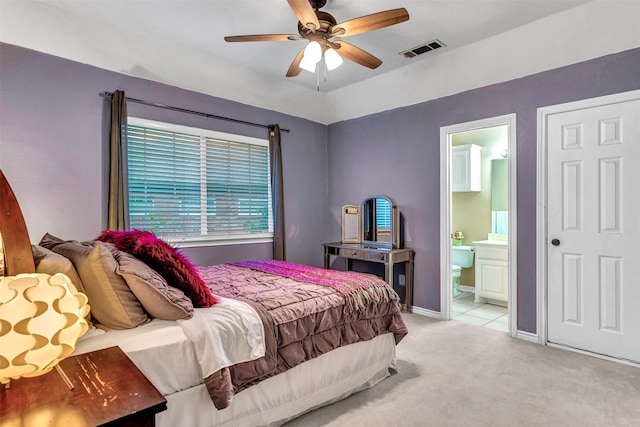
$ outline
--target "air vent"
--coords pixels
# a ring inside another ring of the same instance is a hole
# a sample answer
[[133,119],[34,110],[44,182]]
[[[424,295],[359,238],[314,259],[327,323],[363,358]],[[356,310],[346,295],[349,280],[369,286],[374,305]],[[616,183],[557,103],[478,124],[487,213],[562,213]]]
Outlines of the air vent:
[[402,55],[406,58],[412,58],[425,53],[438,49],[442,47],[446,47],[447,45],[436,39],[431,41],[424,44],[403,52],[400,52],[400,55]]

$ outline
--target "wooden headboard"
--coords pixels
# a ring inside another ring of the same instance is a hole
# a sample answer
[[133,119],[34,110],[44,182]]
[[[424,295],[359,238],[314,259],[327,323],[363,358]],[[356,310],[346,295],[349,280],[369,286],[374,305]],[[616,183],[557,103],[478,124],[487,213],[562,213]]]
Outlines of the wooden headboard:
[[18,202],[2,170],[0,170],[0,236],[3,252],[0,256],[4,256],[4,276],[12,276],[22,273],[31,273],[35,272],[35,265],[30,240],[24,219]]

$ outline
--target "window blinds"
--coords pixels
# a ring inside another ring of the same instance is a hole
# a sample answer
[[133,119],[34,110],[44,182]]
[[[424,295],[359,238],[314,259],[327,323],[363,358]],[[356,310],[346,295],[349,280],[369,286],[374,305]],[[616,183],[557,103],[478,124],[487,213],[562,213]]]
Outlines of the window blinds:
[[154,231],[157,235],[174,240],[233,239],[271,236],[272,231],[268,144],[255,144],[208,136],[208,131],[185,133],[171,129],[170,125],[160,128],[128,124],[128,159],[130,214],[131,227]]

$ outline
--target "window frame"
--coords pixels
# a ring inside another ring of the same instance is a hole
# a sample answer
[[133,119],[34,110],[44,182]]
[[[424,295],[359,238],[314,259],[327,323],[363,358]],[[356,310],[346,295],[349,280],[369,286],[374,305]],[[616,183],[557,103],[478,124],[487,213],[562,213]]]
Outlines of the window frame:
[[[181,247],[195,247],[269,243],[273,243],[273,223],[272,202],[271,185],[269,181],[268,186],[268,223],[269,228],[268,232],[233,235],[216,236],[212,235],[206,236],[182,238],[167,236],[158,236],[173,245]],[[170,132],[189,134],[195,136],[218,139],[225,141],[263,146],[267,148],[269,157],[269,140],[241,135],[222,132],[165,122],[131,116],[127,117],[127,125],[152,128]],[[128,177],[129,173],[128,148],[127,149],[127,197],[130,202]],[[270,160],[267,165],[269,180],[271,180],[271,173]],[[206,191],[206,181],[201,181],[201,185]],[[201,161],[206,162],[202,156],[204,148],[201,148]],[[206,192],[203,200],[206,206]],[[131,220],[130,210],[127,214]]]

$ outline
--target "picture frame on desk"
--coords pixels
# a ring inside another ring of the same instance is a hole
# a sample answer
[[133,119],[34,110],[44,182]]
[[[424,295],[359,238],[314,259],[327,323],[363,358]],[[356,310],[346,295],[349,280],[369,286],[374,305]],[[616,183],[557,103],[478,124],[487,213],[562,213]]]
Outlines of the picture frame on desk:
[[341,243],[360,243],[361,239],[361,231],[362,227],[360,211],[361,207],[358,205],[346,205],[342,207],[342,236]]

